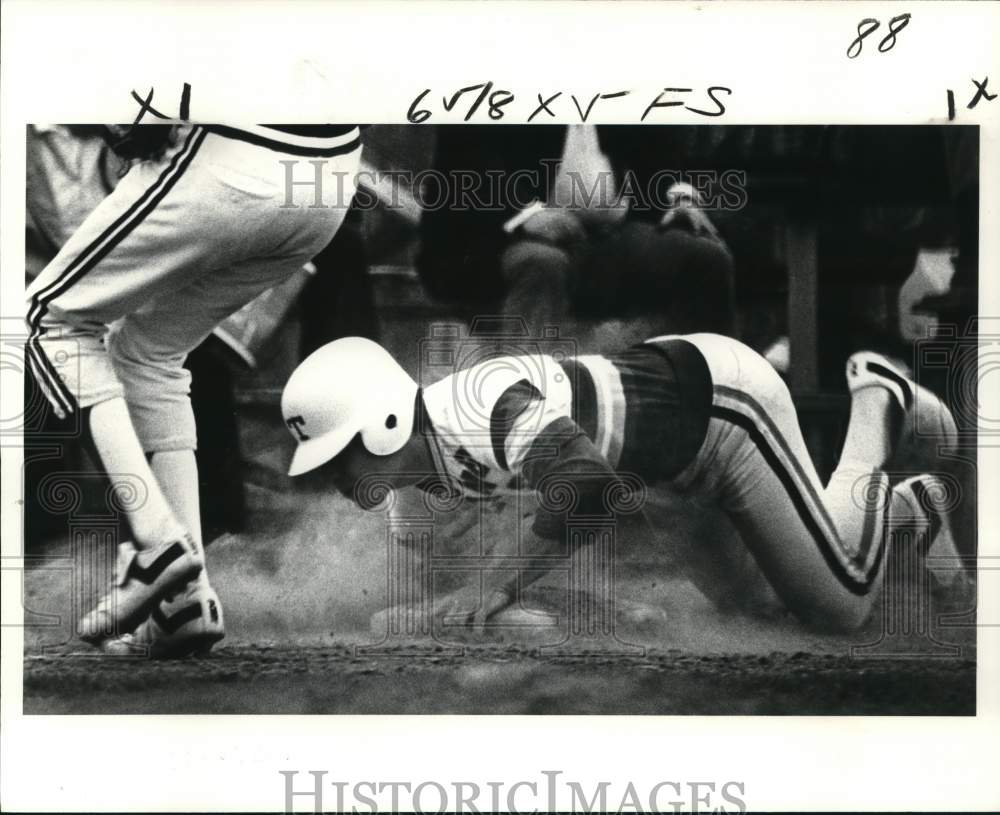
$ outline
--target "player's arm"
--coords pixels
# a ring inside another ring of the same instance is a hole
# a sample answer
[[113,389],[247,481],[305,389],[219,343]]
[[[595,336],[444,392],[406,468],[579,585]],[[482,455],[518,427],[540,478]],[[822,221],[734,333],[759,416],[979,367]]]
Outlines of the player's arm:
[[474,619],[474,625],[480,626],[493,614],[514,602],[521,591],[541,577],[551,566],[553,554],[562,552],[567,538],[566,527],[569,513],[607,516],[611,511],[606,502],[606,497],[613,484],[619,480],[618,476],[581,428],[569,416],[557,416],[536,433],[518,426],[518,420],[534,400],[542,397],[527,383],[511,389],[498,404],[502,416],[506,415],[507,427],[500,426],[514,438],[507,443],[508,455],[516,463],[526,485],[538,493],[539,508],[523,548],[533,555],[532,562],[500,583],[490,587],[481,610]]
[[619,480],[616,473],[583,430],[570,417],[560,417],[548,424],[538,435],[524,459],[521,470],[525,483],[537,493],[540,505],[531,530],[540,538],[561,544],[566,538],[566,524],[569,513],[597,516],[609,514],[606,497],[613,484]]

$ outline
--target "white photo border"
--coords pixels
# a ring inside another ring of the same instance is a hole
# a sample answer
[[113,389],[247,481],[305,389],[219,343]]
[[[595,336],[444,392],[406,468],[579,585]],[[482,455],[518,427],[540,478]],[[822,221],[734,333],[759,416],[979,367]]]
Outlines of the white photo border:
[[[736,3],[257,2],[127,3],[7,0],[3,3],[0,148],[1,296],[5,317],[23,300],[25,124],[132,121],[137,109],[129,91],[156,88],[156,100],[170,107],[185,81],[192,85],[192,117],[200,120],[403,123],[414,97],[427,87],[437,96],[488,80],[516,95],[500,125],[525,121],[538,93],[592,94],[630,89],[629,100],[594,107],[594,123],[633,122],[663,87],[732,87],[724,116],[712,120],[674,107],[651,121],[690,124],[941,124],[947,122],[946,89],[959,99],[956,124],[979,124],[981,137],[980,300],[982,315],[1000,315],[1000,98],[966,110],[972,80],[989,76],[1000,91],[1000,6],[987,3]],[[20,459],[16,448],[4,448],[2,462],[3,615],[2,712],[3,809],[8,810],[280,810],[284,803],[282,770],[325,770],[338,779],[536,780],[541,770],[563,770],[568,777],[650,785],[665,780],[746,780],[745,800],[752,809],[979,809],[1000,807],[996,767],[1000,711],[1000,628],[980,628],[976,717],[698,717],[22,716],[22,636],[12,620],[20,616]],[[894,49],[880,54],[873,39],[853,61],[844,54],[864,16],[886,20],[908,12],[913,18]],[[1000,558],[1000,527],[996,502],[980,502],[980,556]],[[980,495],[997,495],[1000,449],[983,446],[979,455]],[[980,588],[980,621],[1000,621],[1000,593]],[[4,416],[16,411],[22,391],[4,380]],[[997,389],[981,394],[985,415],[999,416]],[[427,124],[461,120],[438,109]]]

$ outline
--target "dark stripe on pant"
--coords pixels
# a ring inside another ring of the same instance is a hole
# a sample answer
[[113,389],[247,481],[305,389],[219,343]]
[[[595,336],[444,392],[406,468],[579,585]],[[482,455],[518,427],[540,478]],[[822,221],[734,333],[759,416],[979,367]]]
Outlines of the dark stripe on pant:
[[38,340],[44,333],[41,323],[51,302],[66,291],[90,271],[131,233],[159,203],[176,184],[190,165],[206,135],[202,128],[193,128],[182,150],[175,154],[168,166],[145,192],[95,240],[89,244],[53,283],[35,295],[35,302],[29,314],[29,325],[32,331],[28,341],[36,351],[40,363],[51,375],[60,398],[68,404],[63,410],[74,412],[76,408],[76,399],[62,381]]
[[[29,324],[33,327],[37,325],[44,313],[44,309],[50,301],[61,293],[68,278],[74,277],[78,266],[83,264],[89,252],[105,241],[134,216],[136,212],[146,204],[150,198],[175,170],[178,164],[190,149],[196,136],[199,136],[198,146],[205,136],[200,128],[193,128],[181,150],[174,154],[169,164],[150,187],[138,198],[110,225],[94,240],[70,262],[58,278],[35,295],[35,302],[29,315]],[[38,308],[42,308],[42,314],[37,315],[33,313]]]
[[799,482],[813,500],[816,512],[820,513],[830,529],[835,530],[836,526],[826,511],[822,498],[815,490],[811,480],[802,467],[797,456],[793,452],[787,441],[771,417],[757,401],[744,392],[725,386],[718,386],[717,389],[721,394],[742,404],[762,423],[777,442],[781,450],[794,467]]
[[878,363],[871,362],[867,362],[866,366],[869,371],[883,378],[890,380],[900,387],[904,400],[905,410],[910,411],[913,401],[913,393],[909,382],[895,371]]
[[292,144],[274,139],[270,139],[260,135],[221,125],[205,125],[206,130],[224,137],[248,143],[282,153],[304,157],[325,158],[351,153],[361,145],[360,136],[342,145],[331,147],[308,147]]
[[75,412],[77,408],[77,401],[74,395],[65,384],[51,361],[41,347],[39,339],[43,332],[40,329],[29,337],[27,348],[43,373],[43,381],[48,383],[48,390],[53,394],[49,399],[53,398],[60,403],[59,407],[68,414]]
[[75,411],[75,404],[67,404],[63,390],[51,381],[54,379],[61,385],[57,374],[54,374],[48,366],[48,360],[36,350],[29,338],[25,345],[26,358],[34,376],[45,397],[51,402],[55,403],[53,407],[67,415]]
[[[816,491],[811,480],[785,438],[771,417],[757,401],[744,392],[720,385],[718,390],[727,397],[743,404],[768,430],[771,435],[777,442],[786,459],[792,463],[800,488],[807,492],[813,503],[813,512],[821,515],[830,530],[836,531],[836,525],[828,513],[822,498]],[[862,566],[874,542],[877,531],[871,513],[866,513],[866,520],[862,530],[858,554],[850,560]]]
[[810,510],[791,473],[787,470],[754,421],[749,417],[733,409],[715,405],[712,409],[713,416],[738,426],[746,432],[781,483],[792,502],[800,519],[810,534],[827,564],[840,583],[852,593],[861,597],[870,591],[873,576],[877,574],[884,548],[881,547],[870,572],[861,579],[854,577],[846,568],[838,556],[839,542],[831,542]]

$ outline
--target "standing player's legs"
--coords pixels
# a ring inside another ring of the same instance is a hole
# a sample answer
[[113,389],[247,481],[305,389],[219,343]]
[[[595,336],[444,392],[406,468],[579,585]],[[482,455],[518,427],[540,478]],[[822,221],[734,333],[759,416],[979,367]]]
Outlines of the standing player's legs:
[[77,414],[84,440],[115,490],[141,485],[135,500],[119,502],[132,530],[134,543],[122,550],[121,574],[134,573],[137,579],[126,581],[116,607],[103,609],[97,631],[83,630],[84,635],[110,634],[116,621],[126,626],[137,621],[155,597],[194,575],[203,567],[199,553],[172,511],[153,474],[131,422],[122,389],[104,345],[106,326],[191,271],[191,260],[207,242],[202,221],[194,221],[194,229],[185,229],[189,206],[203,189],[197,158],[207,135],[198,127],[185,130],[180,144],[161,162],[144,162],[132,168],[118,186],[89,216],[29,288],[27,319],[31,331],[26,349],[32,372],[61,417]]
[[[130,412],[138,434],[174,511],[186,525],[201,532],[197,466],[195,459],[195,425],[189,397],[190,374],[183,366],[185,358],[221,321],[266,290],[284,281],[326,246],[342,224],[351,195],[348,190],[343,201],[334,200],[329,208],[301,207],[279,211],[277,200],[254,200],[243,205],[237,231],[253,250],[253,235],[267,235],[269,246],[257,248],[231,267],[200,275],[187,285],[160,295],[113,325],[106,341],[117,373],[124,386]],[[164,600],[135,633],[135,641],[165,655],[206,645],[224,636],[221,606],[203,571],[184,591]],[[352,178],[357,168],[357,151],[328,160],[332,170]],[[224,168],[218,171],[230,182],[245,183]],[[200,533],[195,543],[201,549]]]
[[[313,230],[343,216],[334,209],[284,209],[280,154],[223,138],[196,127],[185,130],[182,142],[161,162],[144,162],[133,168],[109,197],[93,212],[28,291],[29,359],[32,371],[61,415],[80,412],[84,434],[90,437],[100,463],[114,485],[137,479],[146,486],[144,497],[123,507],[134,536],[134,548],[123,547],[117,587],[81,625],[83,635],[91,640],[133,629],[162,596],[196,576],[202,568],[201,552],[177,516],[193,524],[198,519],[186,500],[165,496],[145,453],[179,452],[154,464],[163,475],[192,472],[187,452],[180,447],[150,448],[143,416],[133,417],[124,400],[125,392],[105,344],[106,327],[127,315],[137,314],[162,295],[183,290],[200,278],[262,257],[283,260],[329,240],[335,225],[318,241]],[[158,317],[178,331],[201,339],[201,315],[216,306],[203,302]],[[176,370],[171,348],[163,359],[146,356],[153,366],[145,375],[162,375],[173,387],[160,387],[164,400],[177,399],[178,386],[187,387],[186,373]],[[193,437],[193,424],[184,419],[169,430],[178,438]],[[273,278],[264,274],[259,291]],[[144,428],[138,435],[133,420]]]
[[885,546],[894,511],[912,520],[913,507],[891,486],[883,467],[893,454],[900,421],[910,418],[897,409],[889,390],[876,384],[854,390],[847,439],[838,465],[825,490],[821,485],[806,448],[787,386],[764,359],[735,340],[708,335],[685,337],[697,347],[708,364],[713,382],[713,408],[705,441],[694,463],[678,478],[677,487],[696,490],[715,498],[730,517],[781,600],[801,619],[823,629],[851,630],[864,623],[871,611],[885,555]]
[[[285,280],[319,251],[342,219],[343,211],[329,210],[323,217],[313,216],[314,228],[301,231],[298,255],[245,262],[235,267],[205,275],[177,291],[159,297],[113,326],[106,341],[117,373],[124,387],[129,410],[151,467],[177,517],[192,533],[197,550],[202,552],[195,424],[189,396],[191,374],[182,366],[189,352],[199,345],[219,322],[267,289]],[[204,570],[181,591],[164,600],[136,630],[135,643],[154,647],[159,656],[204,647],[225,636],[221,605]],[[171,318],[180,314],[187,315],[183,322]]]

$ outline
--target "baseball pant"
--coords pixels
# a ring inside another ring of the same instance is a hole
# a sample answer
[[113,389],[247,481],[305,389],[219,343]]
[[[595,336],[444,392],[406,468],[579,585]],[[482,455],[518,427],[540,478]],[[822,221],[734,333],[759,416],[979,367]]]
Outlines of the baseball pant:
[[842,460],[825,488],[819,481],[801,433],[792,399],[783,381],[763,357],[735,340],[717,335],[697,334],[678,337],[696,346],[707,362],[713,381],[712,407],[706,437],[695,459],[672,483],[673,490],[712,501],[727,513],[763,574],[786,606],[802,620],[821,629],[850,630],[866,621],[878,592],[874,590],[884,560],[886,531],[892,495],[887,475],[869,464]]
[[361,148],[325,159],[328,185],[287,184],[284,160],[301,162],[303,158],[192,127],[182,128],[177,145],[161,160],[138,163],[90,215],[28,289],[29,365],[58,414],[63,415],[124,395],[141,444],[147,452],[192,449],[196,446],[195,423],[189,400],[190,374],[182,367],[185,358],[225,317],[297,270],[328,243],[342,222],[352,195]]

